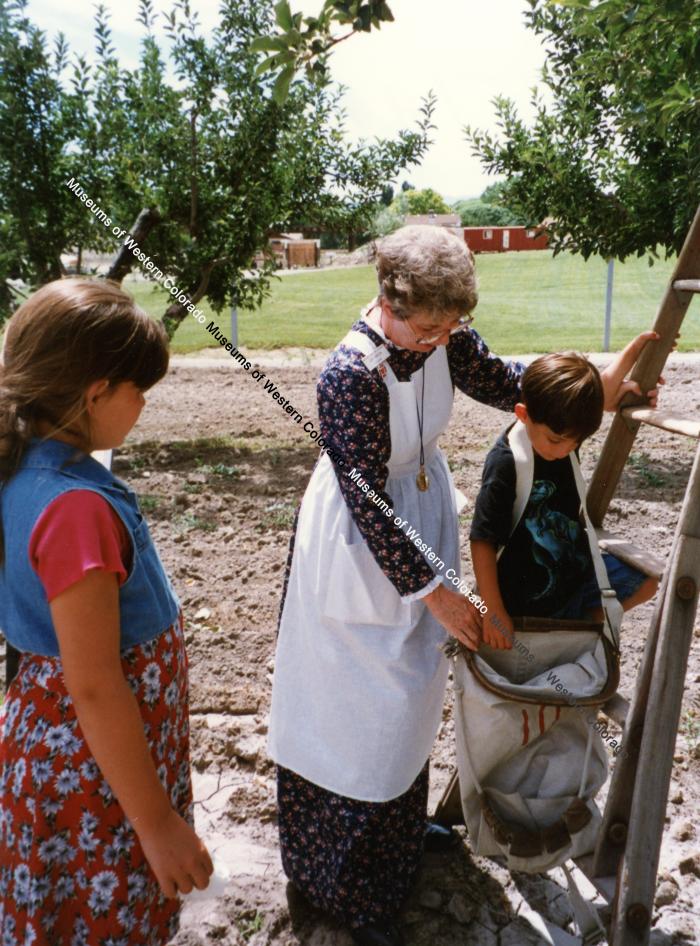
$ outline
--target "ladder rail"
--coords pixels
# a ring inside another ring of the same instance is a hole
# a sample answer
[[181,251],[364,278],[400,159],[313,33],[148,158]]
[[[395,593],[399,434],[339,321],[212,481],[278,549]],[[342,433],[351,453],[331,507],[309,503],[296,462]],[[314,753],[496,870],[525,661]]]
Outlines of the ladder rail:
[[[700,439],[700,421],[662,411],[650,411],[646,399],[627,394],[611,424],[588,490],[587,507],[602,544],[606,543],[623,558],[633,558],[635,566],[662,579],[631,704],[617,694],[601,710],[625,728],[622,752],[615,765],[595,852],[577,862],[595,886],[613,903],[613,917],[609,934],[609,946],[648,946],[655,890],[673,762],[675,735],[679,722],[700,584],[700,443],[695,455],[668,563],[663,569],[660,561],[600,528],[642,422],[672,433]],[[673,346],[693,295],[700,292],[700,209],[699,205],[656,316],[654,328],[661,338],[643,349],[630,375],[645,392],[655,386]],[[462,823],[460,783],[455,770],[439,804],[435,817],[447,824]]]
[[[677,261],[676,266],[657,313],[653,328],[661,336],[657,342],[645,346],[632,370],[631,379],[638,382],[642,391],[648,391],[655,386],[671,351],[692,297],[692,293],[674,291],[673,284],[679,280],[695,278],[700,272],[700,209],[699,205]],[[595,526],[601,526],[606,512],[614,494],[639,427],[639,421],[627,419],[618,411],[612,422],[590,482],[587,497],[587,505],[590,517]],[[645,406],[647,400],[628,393],[623,400],[621,407],[640,405]]]
[[[592,864],[593,875],[597,877],[615,876],[622,856],[628,832],[632,797],[638,769],[639,753],[646,714],[647,704],[668,582],[669,570],[664,575],[646,639],[644,652],[638,673],[631,705],[625,721],[624,733],[620,756],[615,763]],[[681,531],[678,524],[676,535]]]
[[655,888],[675,747],[675,736],[680,718],[685,680],[698,602],[698,587],[700,583],[700,446],[696,454],[681,514],[678,533],[665,590],[664,601],[646,711],[647,722],[641,736],[641,744],[629,821],[629,830],[619,874],[617,909],[613,927],[612,946],[646,946],[649,938]]

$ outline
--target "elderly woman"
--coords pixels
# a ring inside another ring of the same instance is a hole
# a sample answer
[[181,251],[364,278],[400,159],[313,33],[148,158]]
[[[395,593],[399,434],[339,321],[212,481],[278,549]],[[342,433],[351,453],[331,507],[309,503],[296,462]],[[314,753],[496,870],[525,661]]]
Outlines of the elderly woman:
[[424,845],[435,849],[453,840],[447,831],[426,824],[429,755],[441,718],[449,666],[441,649],[450,634],[474,650],[480,642],[481,618],[465,584],[456,589],[460,569],[456,494],[449,468],[437,442],[449,422],[455,388],[472,398],[510,412],[519,398],[523,364],[499,360],[470,326],[477,296],[472,257],[463,241],[440,227],[408,226],[383,240],[376,255],[380,291],[327,361],[317,387],[321,431],[328,452],[320,458],[303,497],[293,537],[281,616],[271,710],[269,750],[278,767],[279,826],[284,872],[308,900],[348,926],[355,942],[372,946],[392,946],[402,941],[394,920],[416,875]]

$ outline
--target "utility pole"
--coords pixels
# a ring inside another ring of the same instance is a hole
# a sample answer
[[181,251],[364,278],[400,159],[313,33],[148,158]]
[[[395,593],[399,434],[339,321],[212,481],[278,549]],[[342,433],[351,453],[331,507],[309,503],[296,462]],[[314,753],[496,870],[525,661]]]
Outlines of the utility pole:
[[[234,300],[231,305],[230,316],[230,322],[231,328],[230,330],[231,342],[234,347],[238,348],[238,315],[236,302]],[[232,299],[235,300],[235,285],[234,287],[234,291],[232,295]]]
[[605,312],[605,318],[603,344],[603,351],[607,353],[610,349],[611,320],[612,308],[613,280],[614,272],[614,259],[608,259],[607,272],[606,305]]

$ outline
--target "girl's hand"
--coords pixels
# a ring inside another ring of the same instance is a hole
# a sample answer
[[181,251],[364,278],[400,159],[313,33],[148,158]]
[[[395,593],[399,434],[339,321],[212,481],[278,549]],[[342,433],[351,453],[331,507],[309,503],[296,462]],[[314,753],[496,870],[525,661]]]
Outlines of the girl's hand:
[[120,634],[118,584],[114,573],[93,569],[81,580],[53,599],[50,608],[59,644],[66,687],[74,702],[76,714],[86,740],[102,773],[140,839],[144,853],[155,874],[164,895],[168,897],[206,887],[213,868],[208,852],[191,827],[174,811],[156,770],[136,698],[123,674],[120,657]]
[[134,825],[146,858],[154,873],[164,896],[170,898],[176,897],[178,893],[187,894],[195,887],[201,890],[206,888],[214,868],[208,851],[195,832],[178,813],[171,809],[159,824],[142,827],[138,824]]
[[[483,638],[485,643],[496,649],[512,649],[514,634],[514,626],[510,616],[505,610],[495,614],[490,610],[483,620]],[[493,622],[492,618],[496,619],[498,626]]]
[[434,617],[443,625],[448,632],[470,650],[477,650],[481,640],[481,615],[465,596],[460,593],[447,589],[444,584],[441,584],[423,599]]

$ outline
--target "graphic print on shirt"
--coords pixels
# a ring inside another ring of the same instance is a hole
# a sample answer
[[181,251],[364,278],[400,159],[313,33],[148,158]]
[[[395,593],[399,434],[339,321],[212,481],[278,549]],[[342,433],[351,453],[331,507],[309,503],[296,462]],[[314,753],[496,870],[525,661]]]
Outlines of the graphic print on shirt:
[[581,528],[579,523],[560,512],[549,508],[548,501],[556,492],[556,485],[548,480],[535,480],[524,516],[524,524],[532,539],[532,548],[534,560],[547,572],[547,581],[545,587],[533,595],[534,600],[558,595],[565,591],[564,587],[558,587],[567,583],[567,576],[586,569],[587,559],[581,550]]

